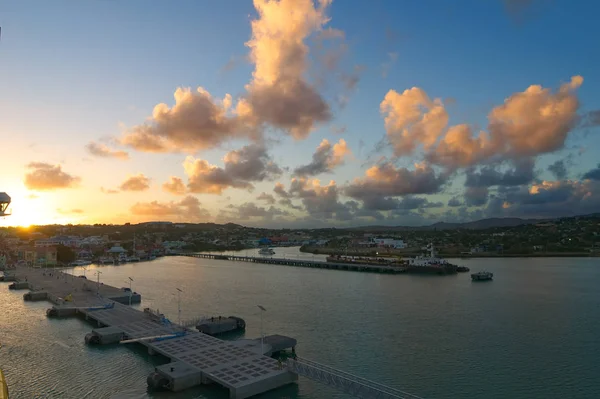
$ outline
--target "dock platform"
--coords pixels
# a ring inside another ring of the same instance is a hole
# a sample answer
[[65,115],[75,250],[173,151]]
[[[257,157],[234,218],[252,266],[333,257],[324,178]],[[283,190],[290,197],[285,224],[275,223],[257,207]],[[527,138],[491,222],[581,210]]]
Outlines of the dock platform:
[[[230,398],[242,399],[259,394],[296,381],[298,375],[284,367],[276,360],[264,354],[273,352],[273,348],[266,341],[262,353],[256,349],[261,346],[226,341],[171,323],[167,319],[123,305],[129,302],[129,293],[115,287],[95,283],[54,270],[46,269],[16,268],[15,273],[17,283],[26,283],[32,292],[46,292],[46,299],[54,304],[53,308],[58,316],[80,315],[99,326],[86,336],[86,342],[102,344],[129,340],[146,346],[150,355],[159,354],[170,359],[169,363],[159,366],[148,378],[149,385],[174,391],[180,391],[201,384],[217,384],[229,390]],[[66,302],[67,295],[71,300]]]
[[289,258],[257,257],[207,253],[196,253],[180,252],[172,255],[208,259],[237,261],[244,262],[280,265],[313,268],[353,271],[362,272],[383,273],[392,274],[405,273],[408,268],[396,266],[384,266],[356,263],[346,263],[326,262],[310,260],[304,260]]

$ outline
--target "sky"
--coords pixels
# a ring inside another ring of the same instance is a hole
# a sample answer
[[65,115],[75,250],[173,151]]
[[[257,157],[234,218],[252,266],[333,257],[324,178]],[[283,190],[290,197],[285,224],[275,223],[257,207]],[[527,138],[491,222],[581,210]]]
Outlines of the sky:
[[600,145],[600,52],[597,45],[600,27],[596,22],[600,4],[594,1],[532,0],[448,1],[352,0],[181,0],[176,2],[93,0],[86,1],[0,0],[0,190],[12,196],[11,216],[0,220],[0,225],[120,223],[152,221],[238,223],[243,225],[276,228],[342,227],[368,225],[428,225],[439,221],[456,222],[492,217],[548,218],[600,212],[600,167],[597,156]]

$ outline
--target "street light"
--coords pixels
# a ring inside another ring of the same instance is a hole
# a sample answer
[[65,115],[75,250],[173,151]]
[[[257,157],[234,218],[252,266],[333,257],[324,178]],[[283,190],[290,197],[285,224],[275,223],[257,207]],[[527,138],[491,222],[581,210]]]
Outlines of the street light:
[[261,352],[264,356],[264,342],[263,323],[263,313],[267,311],[266,310],[263,306],[259,305],[256,306],[261,310],[261,351]]
[[176,288],[178,292],[178,324],[181,325],[181,293],[184,291],[180,290],[182,289]]
[[100,284],[100,275],[103,273],[100,271],[96,271],[97,279],[97,293],[99,296]]
[[131,306],[132,302],[132,282],[134,281],[133,278],[129,277],[128,276],[129,282],[129,306]]

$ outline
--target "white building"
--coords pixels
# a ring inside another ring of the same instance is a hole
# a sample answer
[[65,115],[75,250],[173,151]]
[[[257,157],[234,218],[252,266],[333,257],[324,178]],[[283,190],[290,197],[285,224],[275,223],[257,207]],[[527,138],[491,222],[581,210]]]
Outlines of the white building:
[[399,239],[389,238],[375,238],[374,240],[378,247],[401,249],[405,248],[406,246],[403,240]]

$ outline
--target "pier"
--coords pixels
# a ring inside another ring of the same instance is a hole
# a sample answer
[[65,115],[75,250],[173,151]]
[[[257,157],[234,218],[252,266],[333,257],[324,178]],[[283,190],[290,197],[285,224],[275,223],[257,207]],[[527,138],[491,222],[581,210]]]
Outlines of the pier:
[[88,344],[137,343],[145,346],[151,355],[159,354],[170,360],[165,364],[158,366],[148,377],[147,382],[150,387],[170,390],[175,392],[203,384],[216,384],[228,390],[230,398],[242,399],[260,394],[297,381],[299,375],[329,385],[363,399],[380,398],[417,398],[406,393],[308,360],[295,357],[284,362],[271,358],[272,354],[296,345],[294,338],[277,335],[268,336],[263,339],[244,339],[233,341],[225,341],[171,322],[163,314],[147,310],[141,311],[126,305],[134,296],[139,304],[142,295],[55,270],[18,267],[7,272],[13,289],[29,289],[24,295],[24,300],[47,300],[55,305],[46,314],[56,317],[80,316],[97,326],[84,338]]
[[394,274],[403,273],[407,271],[405,267],[391,266],[384,266],[356,263],[347,263],[325,262],[310,260],[304,260],[289,258],[257,257],[207,253],[193,253],[181,252],[173,255],[179,256],[183,256],[206,259],[224,260],[244,262],[281,265],[290,266],[312,268],[366,272]]

